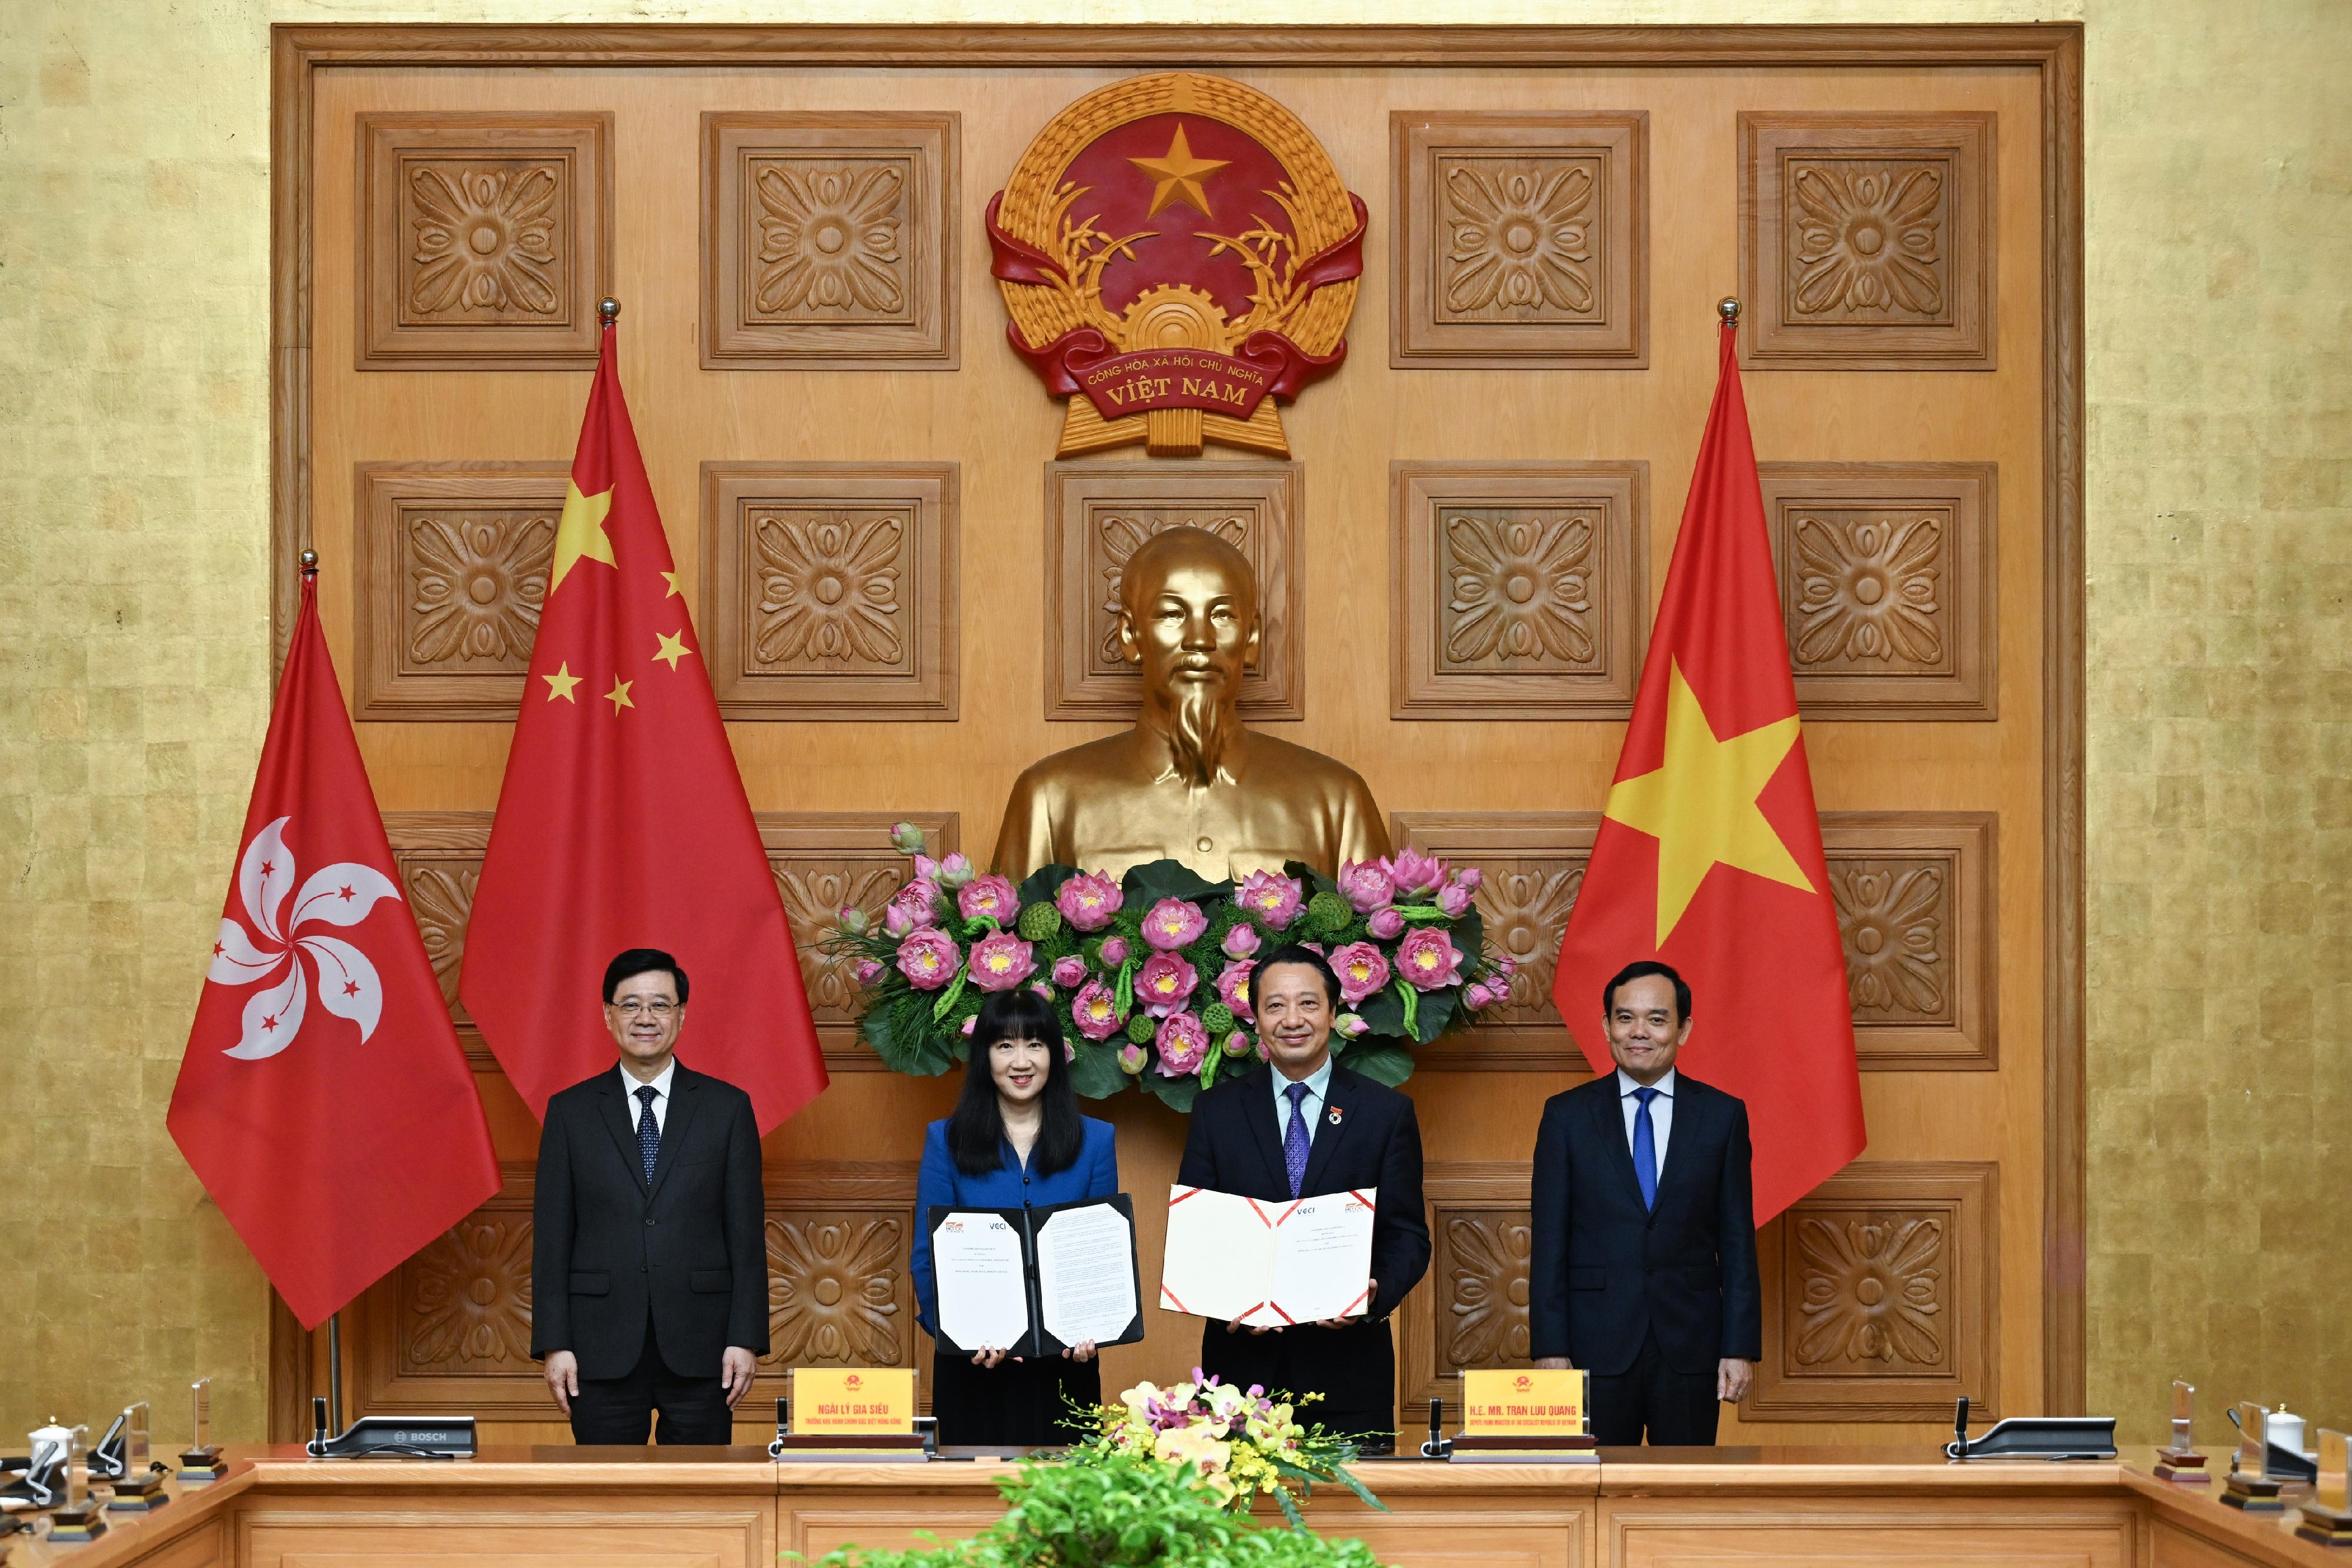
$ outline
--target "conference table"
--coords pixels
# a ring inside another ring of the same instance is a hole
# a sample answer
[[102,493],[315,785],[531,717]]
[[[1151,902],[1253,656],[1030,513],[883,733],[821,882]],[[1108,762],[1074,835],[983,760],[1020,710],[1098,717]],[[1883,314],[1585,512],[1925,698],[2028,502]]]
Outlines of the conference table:
[[[2217,1568],[2225,1564],[2352,1564],[2352,1557],[2294,1536],[2294,1513],[2247,1516],[2220,1503],[2221,1481],[2195,1489],[2154,1479],[2152,1450],[2100,1462],[1948,1462],[1933,1450],[1727,1448],[1716,1449],[1601,1449],[1598,1464],[1442,1463],[1410,1459],[1363,1462],[1358,1472],[1392,1511],[1373,1511],[1343,1492],[1318,1491],[1306,1511],[1318,1531],[1363,1538],[1381,1561],[1406,1568],[1668,1568],[1913,1563],[2035,1568]],[[119,1515],[97,1542],[67,1545],[20,1533],[0,1538],[5,1568],[414,1568],[460,1562],[516,1568],[765,1568],[789,1551],[814,1557],[848,1542],[875,1547],[920,1544],[918,1531],[949,1541],[983,1527],[1002,1510],[996,1485],[1013,1467],[998,1457],[906,1463],[772,1462],[760,1448],[488,1449],[471,1460],[314,1460],[289,1446],[232,1450],[224,1479],[206,1486],[171,1485],[169,1504],[144,1515]]]

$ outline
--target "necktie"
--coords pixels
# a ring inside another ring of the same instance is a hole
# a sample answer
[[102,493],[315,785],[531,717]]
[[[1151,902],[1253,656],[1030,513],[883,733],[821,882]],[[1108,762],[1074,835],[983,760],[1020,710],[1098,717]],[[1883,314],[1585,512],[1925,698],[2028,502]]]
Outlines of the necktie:
[[1290,1115],[1284,1143],[1284,1157],[1291,1198],[1297,1199],[1300,1195],[1309,1151],[1310,1130],[1304,1111],[1304,1102],[1310,1087],[1303,1082],[1294,1082],[1285,1090],[1289,1102]]
[[654,1103],[658,1091],[652,1085],[643,1085],[635,1092],[643,1107],[636,1130],[646,1181],[650,1185],[653,1178],[660,1138],[660,1129],[654,1112]]
[[1638,1104],[1634,1123],[1633,1147],[1633,1161],[1645,1209],[1654,1209],[1658,1178],[1655,1136],[1650,1103],[1661,1092],[1653,1087],[1639,1087],[1634,1092]]

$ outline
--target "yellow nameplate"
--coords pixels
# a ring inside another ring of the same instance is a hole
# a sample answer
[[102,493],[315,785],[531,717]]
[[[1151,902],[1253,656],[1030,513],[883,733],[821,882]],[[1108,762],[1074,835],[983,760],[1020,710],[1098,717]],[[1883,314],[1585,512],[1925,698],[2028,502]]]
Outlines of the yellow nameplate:
[[1582,1369],[1466,1370],[1463,1373],[1464,1435],[1470,1436],[1569,1437],[1584,1435],[1587,1430],[1586,1372]]
[[794,1368],[790,1410],[792,1432],[801,1436],[878,1436],[912,1434],[916,1412],[915,1373],[911,1368]]

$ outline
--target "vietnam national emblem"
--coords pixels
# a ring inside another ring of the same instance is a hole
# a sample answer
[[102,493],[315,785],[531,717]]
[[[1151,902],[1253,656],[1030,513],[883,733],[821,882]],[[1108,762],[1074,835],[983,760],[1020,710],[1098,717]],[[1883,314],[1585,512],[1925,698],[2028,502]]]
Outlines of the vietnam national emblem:
[[1012,317],[1007,336],[1055,395],[1069,398],[1059,457],[1142,442],[1152,455],[1195,455],[1207,441],[1286,456],[1289,450],[1276,405],[1340,364],[1360,273],[1366,205],[1346,189],[1324,148],[1293,114],[1265,93],[1228,78],[1176,71],[1112,82],[1071,104],[1041,129],[987,210],[992,269]]

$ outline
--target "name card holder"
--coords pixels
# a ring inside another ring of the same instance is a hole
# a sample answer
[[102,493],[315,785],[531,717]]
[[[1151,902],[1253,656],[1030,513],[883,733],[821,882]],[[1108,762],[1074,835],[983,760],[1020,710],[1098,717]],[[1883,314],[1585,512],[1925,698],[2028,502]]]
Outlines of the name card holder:
[[2259,1403],[2244,1402],[2238,1406],[2240,1445],[2221,1502],[2249,1513],[2282,1513],[2285,1506],[2279,1496],[2284,1482],[2268,1471],[2266,1411]]
[[935,1428],[915,1417],[915,1372],[908,1368],[796,1368],[788,1373],[793,1395],[777,1400],[777,1435],[767,1452],[778,1461],[859,1460],[869,1462],[924,1462],[936,1453]]
[[1596,1463],[1597,1440],[1589,1434],[1588,1375],[1583,1369],[1472,1370],[1463,1372],[1464,1429],[1449,1444],[1448,1461],[1475,1463]]
[[2332,1547],[2352,1546],[2352,1475],[2347,1475],[2347,1435],[2342,1432],[2323,1428],[2318,1433],[2317,1477],[2313,1498],[2301,1505],[2301,1517],[2294,1532],[2299,1536]]
[[2171,1445],[2159,1450],[2154,1473],[2158,1479],[2193,1485],[2209,1484],[2212,1477],[2207,1468],[2207,1457],[2194,1448],[2192,1437],[2192,1423],[2194,1386],[2179,1379],[2171,1384]]

